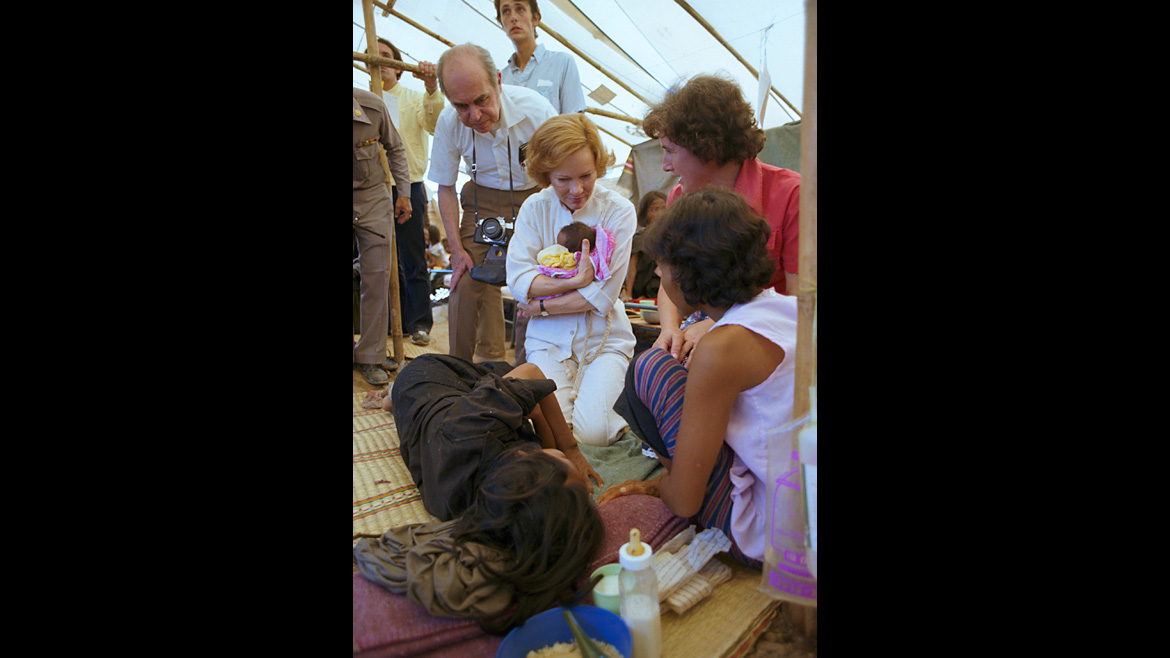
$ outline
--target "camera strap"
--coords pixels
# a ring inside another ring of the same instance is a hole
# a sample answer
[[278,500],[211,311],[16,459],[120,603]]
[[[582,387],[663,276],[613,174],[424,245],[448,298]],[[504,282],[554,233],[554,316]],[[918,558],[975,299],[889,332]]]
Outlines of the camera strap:
[[[473,161],[472,159],[471,173],[474,189],[473,193],[474,199],[474,215],[476,226],[479,221],[478,212],[478,195],[477,168],[476,147],[475,149],[476,137],[474,129],[472,129]],[[513,224],[515,221],[515,211],[513,181],[511,165],[510,132],[507,137],[508,167],[509,175],[510,206]]]

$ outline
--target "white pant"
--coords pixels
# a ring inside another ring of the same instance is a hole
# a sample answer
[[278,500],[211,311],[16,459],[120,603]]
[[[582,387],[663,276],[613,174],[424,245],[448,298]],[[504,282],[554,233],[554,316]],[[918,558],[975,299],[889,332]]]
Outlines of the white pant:
[[603,352],[584,368],[579,390],[573,389],[579,366],[576,344],[573,356],[563,361],[555,361],[545,349],[527,353],[526,361],[539,367],[546,377],[557,383],[555,395],[576,440],[581,443],[596,446],[609,446],[619,439],[628,423],[612,409],[623,389],[629,360],[625,355],[617,352]]

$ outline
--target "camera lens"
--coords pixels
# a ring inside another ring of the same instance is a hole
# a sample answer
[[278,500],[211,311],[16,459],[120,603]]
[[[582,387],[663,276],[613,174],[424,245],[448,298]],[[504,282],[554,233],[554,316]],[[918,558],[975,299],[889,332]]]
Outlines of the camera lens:
[[488,218],[483,221],[482,228],[482,233],[487,239],[498,240],[503,236],[503,231],[499,221],[493,218]]

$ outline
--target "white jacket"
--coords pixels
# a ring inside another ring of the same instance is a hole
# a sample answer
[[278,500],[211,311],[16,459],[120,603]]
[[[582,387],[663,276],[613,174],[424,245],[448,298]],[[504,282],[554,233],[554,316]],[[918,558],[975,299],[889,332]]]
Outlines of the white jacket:
[[636,228],[636,210],[629,200],[598,183],[585,207],[572,213],[560,203],[553,188],[548,187],[527,199],[519,211],[507,254],[507,282],[512,295],[518,301],[527,303],[531,284],[539,274],[536,256],[546,246],[555,243],[560,229],[573,221],[579,221],[591,227],[601,226],[613,232],[615,246],[609,266],[614,275],[605,281],[594,281],[578,290],[597,311],[530,318],[524,348],[530,352],[546,348],[559,361],[572,356],[580,361],[584,354],[573,354],[573,340],[590,328],[587,351],[593,353],[605,332],[607,315],[611,323],[604,351],[621,353],[632,359],[635,340],[620,295],[628,269],[632,238]]

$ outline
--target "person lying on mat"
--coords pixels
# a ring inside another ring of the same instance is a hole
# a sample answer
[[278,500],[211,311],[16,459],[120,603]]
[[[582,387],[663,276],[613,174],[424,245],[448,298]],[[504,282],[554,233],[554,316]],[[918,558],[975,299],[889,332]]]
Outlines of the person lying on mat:
[[488,632],[501,632],[562,601],[581,580],[605,534],[601,518],[591,499],[592,479],[605,484],[578,449],[553,393],[556,386],[532,363],[513,368],[502,362],[475,363],[450,355],[424,354],[402,368],[388,394],[399,435],[402,458],[421,494],[424,507],[440,521],[395,527],[378,538],[361,538],[354,546],[354,561],[364,578],[393,592],[404,594],[434,615],[476,619]]
[[580,480],[590,495],[594,489],[590,477],[602,484],[601,478],[582,454],[560,410],[554,391],[557,385],[533,363],[515,367],[503,362],[476,363],[450,355],[428,353],[411,360],[396,378],[383,401],[383,408],[394,415],[401,445],[401,455],[423,497],[424,507],[441,520],[451,520],[472,504],[481,465],[489,464],[505,447],[515,443],[530,443],[573,466],[572,478]]
[[694,350],[687,368],[661,347],[653,347],[638,356],[627,371],[625,388],[614,407],[630,424],[632,430],[654,449],[667,471],[652,481],[630,481],[610,487],[598,497],[599,506],[619,496],[633,494],[657,495],[678,517],[696,517],[701,526],[720,528],[734,543],[730,554],[744,564],[760,569],[764,557],[767,442],[771,432],[792,420],[797,314],[796,298],[779,294],[770,285],[776,264],[766,249],[770,226],[752,211],[742,196],[724,188],[708,187],[676,199],[645,232],[644,249],[657,263],[663,289],[684,315],[701,310],[716,322]]

